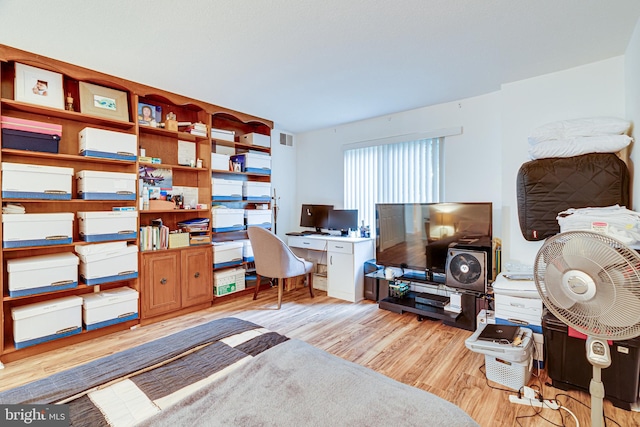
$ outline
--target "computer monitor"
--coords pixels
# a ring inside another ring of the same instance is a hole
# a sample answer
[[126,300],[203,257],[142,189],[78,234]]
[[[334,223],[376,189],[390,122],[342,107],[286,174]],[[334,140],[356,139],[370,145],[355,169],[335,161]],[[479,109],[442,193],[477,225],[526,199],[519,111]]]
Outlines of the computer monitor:
[[357,229],[358,225],[358,210],[329,210],[328,224],[328,228],[332,230],[340,230],[342,235],[344,236],[348,235],[350,229]]
[[315,228],[316,232],[321,232],[323,228],[328,228],[328,216],[330,211],[333,210],[333,205],[320,205],[302,204],[300,224],[301,227],[308,227]]

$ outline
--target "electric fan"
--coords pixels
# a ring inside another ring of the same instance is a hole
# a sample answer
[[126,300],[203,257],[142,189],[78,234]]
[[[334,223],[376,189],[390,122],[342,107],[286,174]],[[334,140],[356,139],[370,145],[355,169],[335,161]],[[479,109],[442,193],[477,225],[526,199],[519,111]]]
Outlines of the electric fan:
[[574,329],[587,335],[586,348],[587,360],[593,365],[593,374],[590,385],[592,426],[603,426],[603,410],[604,386],[601,379],[601,370],[610,366],[611,362],[608,340],[626,340],[640,335],[640,255],[621,242],[606,235],[585,231],[570,231],[548,238],[537,253],[534,268],[534,278],[537,289],[545,305],[555,316]]

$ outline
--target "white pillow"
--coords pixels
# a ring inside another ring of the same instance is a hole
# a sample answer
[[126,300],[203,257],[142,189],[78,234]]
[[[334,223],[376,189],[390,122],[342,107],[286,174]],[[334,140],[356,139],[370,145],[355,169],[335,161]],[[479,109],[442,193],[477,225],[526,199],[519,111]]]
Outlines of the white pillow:
[[587,136],[612,135],[617,135],[626,133],[630,127],[630,122],[622,119],[607,117],[595,117],[579,119],[567,120],[549,123],[534,129],[528,139],[531,146],[541,142],[551,140],[562,140],[576,137]]
[[529,149],[529,154],[531,159],[536,159],[556,157],[569,157],[592,153],[614,153],[619,151],[628,146],[633,139],[626,135],[602,135],[600,136],[582,137],[560,140],[551,140],[538,143]]

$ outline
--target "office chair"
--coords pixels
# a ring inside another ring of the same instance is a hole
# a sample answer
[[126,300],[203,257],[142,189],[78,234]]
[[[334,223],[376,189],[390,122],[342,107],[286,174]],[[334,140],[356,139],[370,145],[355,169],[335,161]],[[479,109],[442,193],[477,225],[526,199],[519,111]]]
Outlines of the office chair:
[[257,277],[253,300],[256,300],[260,286],[261,277],[266,277],[278,280],[278,304],[277,309],[280,309],[283,293],[284,283],[285,279],[308,274],[308,283],[310,295],[313,299],[313,263],[305,260],[295,255],[291,249],[276,235],[270,231],[260,227],[254,226],[248,227],[248,236],[252,246]]

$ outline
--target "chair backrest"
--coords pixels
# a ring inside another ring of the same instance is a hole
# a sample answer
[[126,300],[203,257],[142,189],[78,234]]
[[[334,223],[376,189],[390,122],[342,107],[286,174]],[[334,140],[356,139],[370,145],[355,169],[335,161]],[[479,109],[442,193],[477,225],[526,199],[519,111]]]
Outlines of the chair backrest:
[[277,278],[286,278],[301,275],[305,273],[305,264],[303,260],[295,255],[285,242],[272,232],[261,227],[252,226],[248,228],[248,236],[251,242],[257,274],[264,277]]

